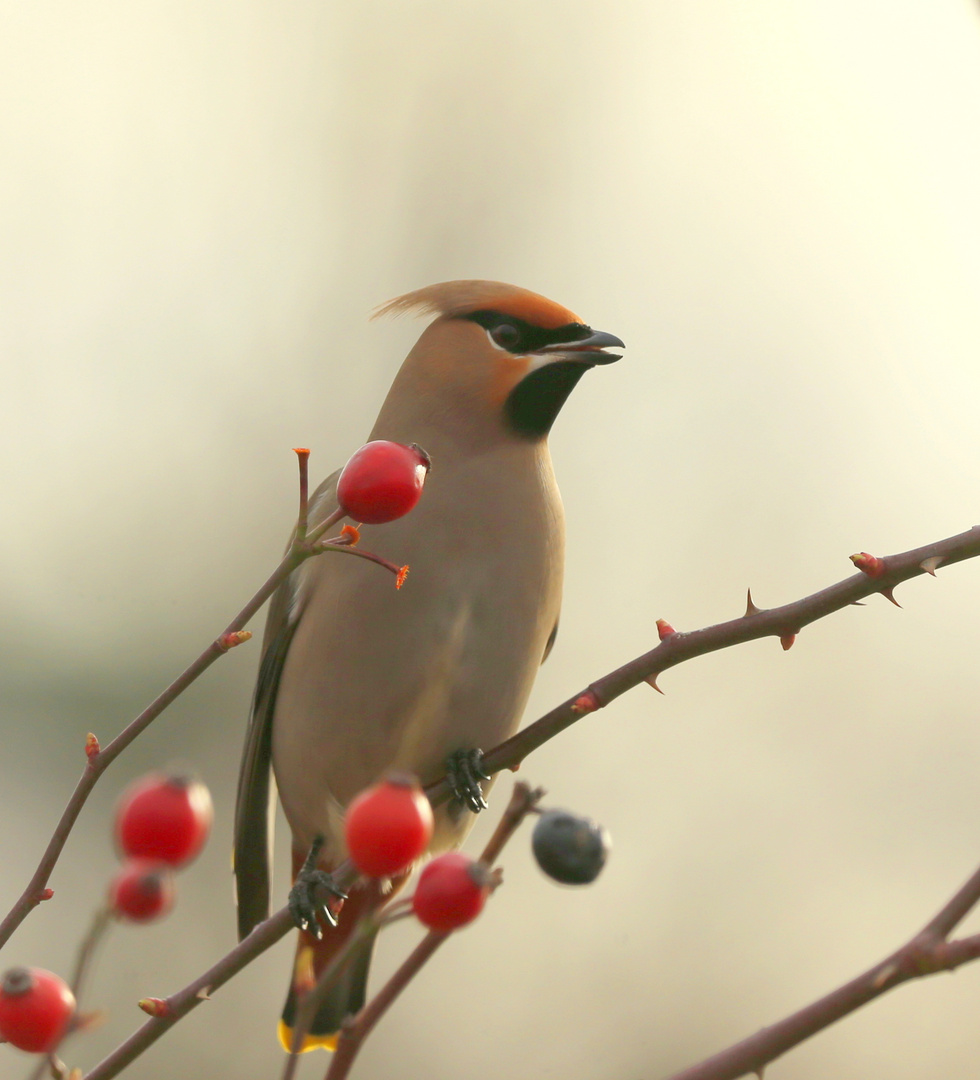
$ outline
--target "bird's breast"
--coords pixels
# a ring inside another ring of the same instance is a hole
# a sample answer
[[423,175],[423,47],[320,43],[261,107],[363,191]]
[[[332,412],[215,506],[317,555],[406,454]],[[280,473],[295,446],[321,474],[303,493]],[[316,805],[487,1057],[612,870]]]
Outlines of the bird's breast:
[[362,528],[361,546],[411,570],[402,590],[395,590],[392,578],[375,564],[330,553],[307,564],[299,621],[282,673],[273,728],[273,756],[283,807],[299,840],[306,844],[315,832],[334,833],[342,805],[391,767],[407,769],[427,781],[440,775],[446,755],[457,749],[490,748],[515,731],[559,609],[563,561],[563,526],[561,506],[545,450],[543,461],[527,448],[525,460],[486,458],[454,466],[436,457],[421,502],[411,514],[387,525]]

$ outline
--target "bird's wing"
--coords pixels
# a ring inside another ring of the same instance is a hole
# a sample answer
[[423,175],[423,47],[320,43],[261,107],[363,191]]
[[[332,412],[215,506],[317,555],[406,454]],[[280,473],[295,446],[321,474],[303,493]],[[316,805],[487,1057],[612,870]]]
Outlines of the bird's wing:
[[554,625],[550,633],[545,646],[541,661],[542,665],[546,661],[551,652],[556,640],[559,627],[559,619],[557,616]]
[[[282,583],[273,595],[268,613],[259,670],[242,757],[237,794],[234,829],[234,867],[239,939],[243,938],[270,914],[271,874],[275,790],[271,767],[272,724],[280,678],[289,647],[302,613],[302,577],[299,568]],[[310,527],[327,516],[336,506],[335,492],[339,469],[317,488],[310,501]]]

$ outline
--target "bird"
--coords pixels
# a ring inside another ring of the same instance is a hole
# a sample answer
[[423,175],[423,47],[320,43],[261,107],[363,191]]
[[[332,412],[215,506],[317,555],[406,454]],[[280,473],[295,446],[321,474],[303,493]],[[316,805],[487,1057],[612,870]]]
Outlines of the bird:
[[[432,318],[393,380],[368,439],[419,444],[433,462],[421,500],[410,514],[384,525],[361,525],[361,546],[413,571],[405,589],[395,591],[388,576],[366,560],[320,557],[307,560],[281,585],[271,601],[243,754],[236,805],[234,862],[239,937],[243,938],[270,913],[271,809],[277,790],[291,834],[294,879],[314,852],[317,869],[330,873],[344,859],[343,810],[354,796],[392,770],[412,773],[428,784],[454,769],[459,796],[436,810],[431,854],[460,845],[481,806],[480,753],[516,732],[538,668],[550,651],[557,634],[564,564],[564,515],[546,437],[569,394],[587,370],[619,359],[620,338],[593,329],[567,308],[527,289],[490,280],[441,282],[401,296],[377,308],[376,315],[417,314]],[[290,1050],[298,1000],[312,973],[319,974],[347,939],[361,914],[379,907],[408,877],[355,884],[340,908],[337,925],[301,926],[291,985],[279,1026],[280,1042]],[[341,1023],[364,1005],[371,947],[357,951],[313,1022],[300,1049],[334,1048]],[[310,498],[310,527],[336,510],[337,470]]]

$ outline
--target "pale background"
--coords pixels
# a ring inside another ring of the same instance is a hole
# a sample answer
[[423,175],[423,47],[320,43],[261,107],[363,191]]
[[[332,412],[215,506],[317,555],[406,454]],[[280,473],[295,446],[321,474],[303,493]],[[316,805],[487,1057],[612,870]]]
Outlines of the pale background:
[[[748,585],[761,605],[784,603],[848,575],[852,551],[899,552],[980,521],[980,9],[965,0],[564,0],[117,2],[6,3],[0,29],[0,334],[2,852],[1,907],[18,895],[81,768],[85,732],[109,739],[220,629],[277,560],[295,505],[293,445],[310,445],[318,478],[359,445],[418,323],[367,324],[373,304],[435,280],[489,276],[542,291],[628,342],[626,359],[583,380],[551,439],[570,524],[562,634],[534,692],[532,717],[654,643],[656,617],[688,629],[738,615]],[[666,698],[640,687],[527,760],[522,775],[609,827],[616,846],[604,876],[591,889],[559,889],[533,867],[524,835],[506,853],[507,886],[405,994],[366,1049],[356,1076],[653,1080],[754,1031],[853,975],[906,939],[980,862],[979,564],[968,563],[900,588],[901,612],[879,597],[806,630],[788,655],[771,639],[687,664],[662,678]],[[228,855],[234,780],[257,648],[231,654],[111,768],[88,805],[52,881],[57,895],[23,925],[2,960],[63,970],[115,863],[108,837],[109,809],[124,783],[147,768],[178,761],[197,767],[216,795],[217,825],[207,853],[183,876],[173,917],[148,929],[119,928],[104,949],[87,1003],[110,1011],[105,1028],[67,1048],[68,1062],[90,1066],[141,1021],[136,998],[173,992],[234,944]],[[972,1077],[980,1051],[980,965],[892,993],[770,1068],[778,1079]],[[273,1036],[293,943],[282,944],[177,1028],[128,1072],[129,1077],[277,1077],[281,1056]],[[383,940],[375,975],[390,971],[416,935],[405,926]],[[0,1047],[0,1076],[25,1075],[28,1060]],[[308,1055],[302,1077],[322,1076],[326,1055]]]

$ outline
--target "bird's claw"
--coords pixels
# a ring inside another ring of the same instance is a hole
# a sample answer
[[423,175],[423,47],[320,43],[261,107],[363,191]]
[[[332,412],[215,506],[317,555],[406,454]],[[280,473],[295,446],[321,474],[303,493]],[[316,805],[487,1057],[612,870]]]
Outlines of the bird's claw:
[[320,915],[330,927],[337,927],[337,918],[331,909],[329,901],[318,899],[325,892],[335,899],[346,900],[348,895],[339,889],[330,873],[316,868],[316,862],[323,843],[322,837],[318,837],[314,842],[288,896],[288,908],[294,923],[299,929],[310,933],[319,941],[322,937],[323,931],[320,922]]
[[478,813],[487,808],[488,804],[482,793],[480,780],[490,780],[491,776],[484,768],[482,750],[478,749],[460,750],[450,755],[446,762],[446,777],[456,801],[474,813]]

